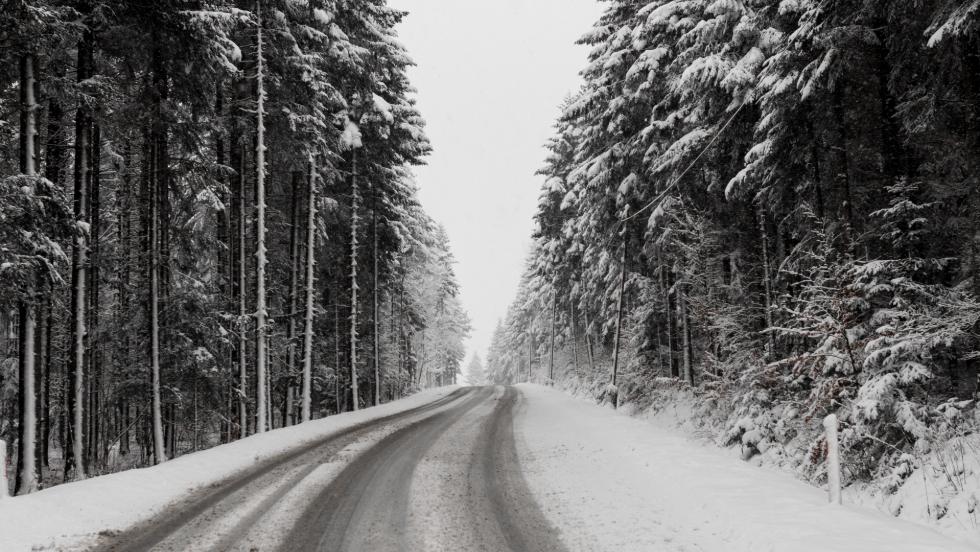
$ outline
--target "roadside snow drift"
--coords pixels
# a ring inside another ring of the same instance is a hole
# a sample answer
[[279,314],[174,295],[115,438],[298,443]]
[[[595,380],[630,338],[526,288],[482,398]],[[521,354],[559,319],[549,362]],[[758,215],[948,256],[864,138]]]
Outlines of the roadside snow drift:
[[892,518],[873,510],[828,504],[826,493],[781,473],[769,471],[734,461],[721,450],[698,443],[645,422],[541,386],[521,385],[522,399],[515,422],[518,449],[529,486],[549,519],[559,528],[570,550],[769,552],[976,552],[977,548],[942,535],[926,527]]
[[154,467],[123,472],[54,487],[30,495],[0,499],[0,551],[7,552],[36,549],[70,549],[80,545],[100,532],[121,530],[150,518],[164,510],[167,506],[201,488],[227,479],[271,457],[282,454],[360,424],[406,411],[432,402],[453,392],[457,385],[422,392],[407,398],[380,406],[342,414],[249,437],[242,440],[178,458]]

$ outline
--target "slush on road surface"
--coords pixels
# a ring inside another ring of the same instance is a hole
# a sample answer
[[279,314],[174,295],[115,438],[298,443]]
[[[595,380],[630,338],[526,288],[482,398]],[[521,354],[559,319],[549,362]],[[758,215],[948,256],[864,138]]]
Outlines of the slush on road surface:
[[[865,509],[829,506],[822,492],[790,477],[740,463],[718,450],[590,403],[538,385],[444,388],[390,404],[269,433],[185,457],[157,467],[57,487],[25,497],[0,501],[0,550],[194,551],[198,550],[449,551],[616,551],[957,552],[976,549],[926,528]],[[147,495],[132,492],[142,485]]]

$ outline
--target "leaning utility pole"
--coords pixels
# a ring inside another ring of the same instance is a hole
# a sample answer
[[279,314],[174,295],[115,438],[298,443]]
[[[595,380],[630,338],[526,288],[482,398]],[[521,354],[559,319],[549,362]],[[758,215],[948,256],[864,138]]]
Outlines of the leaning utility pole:
[[[624,227],[622,231],[623,236],[620,289],[619,293],[617,309],[617,319],[614,346],[614,351],[612,377],[611,384],[615,390],[617,383],[618,369],[620,350],[620,344],[623,314],[624,298],[627,270],[628,236]],[[617,406],[618,400],[618,391],[617,398],[613,403],[613,407]]]

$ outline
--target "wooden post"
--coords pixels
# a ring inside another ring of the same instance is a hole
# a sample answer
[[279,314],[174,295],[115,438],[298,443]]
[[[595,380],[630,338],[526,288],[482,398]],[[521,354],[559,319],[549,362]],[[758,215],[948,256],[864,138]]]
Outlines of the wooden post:
[[827,462],[828,484],[829,501],[833,504],[842,504],[841,489],[841,480],[840,457],[838,434],[838,420],[836,415],[832,414],[826,417],[823,422],[826,434],[827,448]]

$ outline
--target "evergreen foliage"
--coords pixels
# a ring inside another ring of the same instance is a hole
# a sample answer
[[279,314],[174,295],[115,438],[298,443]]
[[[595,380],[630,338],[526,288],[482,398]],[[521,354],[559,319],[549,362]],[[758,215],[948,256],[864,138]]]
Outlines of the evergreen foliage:
[[[686,388],[710,419],[722,423],[721,441],[742,446],[747,457],[762,453],[783,456],[822,478],[821,417],[834,412],[841,418],[851,480],[887,475],[906,456],[940,447],[949,436],[975,431],[980,271],[978,232],[977,144],[979,139],[977,2],[825,2],[817,0],[608,0],[604,15],[580,41],[592,48],[581,90],[564,105],[546,163],[531,256],[515,299],[495,335],[486,361],[489,380],[500,383],[542,378],[540,355],[547,352],[552,297],[558,302],[558,382],[588,386],[599,399],[618,392],[620,399],[643,405]],[[618,277],[626,270],[625,321],[617,324]]]
[[[374,404],[373,394],[362,394],[353,405],[351,375],[385,402],[425,386],[456,381],[470,324],[459,302],[447,236],[422,210],[408,168],[423,162],[430,148],[406,71],[413,63],[395,35],[403,14],[382,0],[295,0],[179,2],[96,0],[9,0],[0,7],[0,435],[12,448],[37,423],[37,468],[44,484],[148,464],[260,431],[262,420],[277,427],[354,408]],[[17,309],[29,308],[36,322],[35,389],[23,389],[17,368],[24,334]],[[28,113],[35,119],[36,174],[27,174],[20,164]],[[265,250],[265,324],[257,331],[256,251]],[[22,60],[33,58],[37,106],[28,109],[22,100]],[[264,176],[264,247],[258,243],[257,175]],[[37,420],[20,416],[18,395],[37,394]],[[256,365],[266,365],[265,397],[257,397]],[[353,170],[357,170],[361,202],[351,205]],[[357,310],[357,326],[337,324]],[[351,285],[361,289],[356,306],[349,302]],[[266,352],[259,364],[256,337]],[[352,251],[352,226],[360,246]],[[159,415],[149,407],[158,397]]]

